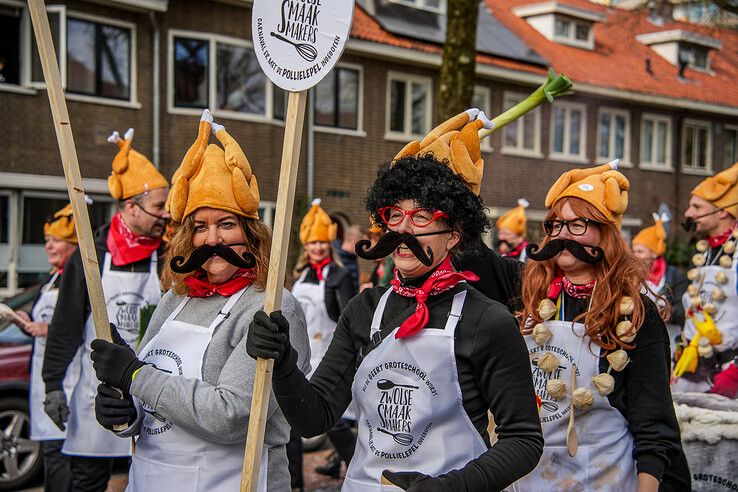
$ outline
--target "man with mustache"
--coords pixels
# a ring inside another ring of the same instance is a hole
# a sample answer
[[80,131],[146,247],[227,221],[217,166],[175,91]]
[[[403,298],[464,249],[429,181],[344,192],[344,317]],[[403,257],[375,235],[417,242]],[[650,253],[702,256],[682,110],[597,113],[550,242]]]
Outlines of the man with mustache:
[[526,238],[527,232],[527,221],[525,209],[529,206],[529,202],[523,198],[518,200],[518,205],[505,213],[498,218],[496,224],[496,238],[495,242],[498,252],[503,256],[517,259],[522,262],[526,262],[527,254],[524,248],[529,244]]
[[[133,129],[129,129],[122,140],[116,131],[108,140],[120,148],[112,163],[112,172],[108,180],[111,195],[118,203],[118,211],[109,223],[95,232],[95,243],[98,263],[101,269],[102,284],[110,320],[118,325],[121,334],[128,341],[135,344],[140,336],[139,312],[142,307],[158,304],[160,296],[159,274],[162,263],[161,236],[170,217],[165,207],[169,184],[145,156],[132,148]],[[90,358],[90,344],[95,336],[81,256],[78,251],[71,256],[60,282],[58,303],[49,327],[42,372],[46,390],[45,411],[60,429],[68,429],[62,452],[71,456],[72,491],[104,491],[111,475],[113,457],[130,456],[129,443],[118,440],[97,423],[94,413],[94,393],[99,382],[95,376]],[[68,402],[63,387],[63,382],[75,354],[80,351],[81,368],[80,377]]]
[[[352,400],[356,406],[358,429],[356,449],[343,485],[344,491],[372,491],[393,484],[410,491],[500,491],[532,470],[539,458],[542,443],[529,364],[516,322],[505,306],[484,296],[466,282],[477,279],[472,272],[455,270],[450,260],[472,253],[481,244],[479,237],[489,225],[478,193],[483,168],[477,132],[486,122],[478,110],[469,110],[440,125],[422,141],[409,144],[392,162],[381,167],[364,203],[373,221],[386,231],[376,244],[358,242],[357,254],[367,259],[390,253],[395,265],[392,287],[372,287],[353,298],[341,314],[330,347],[309,381],[297,366],[290,339],[279,322],[263,323],[257,318],[249,331],[247,347],[251,357],[275,358],[273,386],[276,399],[292,427],[303,436],[317,435],[330,429]],[[494,414],[499,440],[491,447],[487,432],[489,410]]]
[[691,284],[682,298],[686,316],[683,334],[683,352],[677,350],[674,374],[676,381],[673,386],[674,391],[709,391],[714,377],[738,355],[738,306],[736,246],[738,207],[738,162],[731,167],[704,180],[692,190],[689,206],[685,213],[685,228],[701,237],[696,246],[697,250],[692,258],[693,268],[687,273]]

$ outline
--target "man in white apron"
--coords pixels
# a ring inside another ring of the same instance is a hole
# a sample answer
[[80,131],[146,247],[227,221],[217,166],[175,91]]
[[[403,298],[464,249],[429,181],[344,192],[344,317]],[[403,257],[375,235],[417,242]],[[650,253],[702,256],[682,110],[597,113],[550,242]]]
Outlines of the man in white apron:
[[[95,243],[109,319],[129,343],[135,345],[142,335],[139,319],[141,309],[158,303],[161,295],[158,276],[161,241],[169,215],[165,210],[168,182],[143,155],[131,148],[133,133],[131,128],[122,140],[115,131],[109,140],[120,148],[113,161],[112,173],[108,180],[111,194],[118,201],[119,211],[110,222],[95,233]],[[95,376],[90,358],[90,343],[95,337],[81,257],[78,252],[71,257],[60,283],[58,305],[50,325],[46,352],[43,364],[43,376],[46,387],[45,411],[60,429],[68,429],[63,453],[71,456],[72,488],[76,491],[104,491],[110,477],[113,457],[129,456],[129,443],[116,438],[98,424],[94,414],[94,399],[99,382]],[[62,382],[79,347],[81,364],[80,377],[68,401],[62,389]]]
[[529,243],[527,239],[527,219],[525,210],[530,205],[526,199],[522,198],[517,201],[517,206],[509,210],[498,218],[495,225],[496,229],[495,247],[502,256],[516,259],[524,263],[527,259],[526,247]]
[[703,239],[697,242],[697,250],[692,258],[693,268],[687,273],[691,284],[682,298],[686,316],[682,342],[684,347],[681,354],[677,350],[677,360],[674,370],[675,381],[673,391],[707,391],[714,376],[738,354],[738,294],[736,248],[738,205],[738,162],[731,167],[704,180],[692,190],[689,207],[685,213],[684,227],[690,232],[699,234]]

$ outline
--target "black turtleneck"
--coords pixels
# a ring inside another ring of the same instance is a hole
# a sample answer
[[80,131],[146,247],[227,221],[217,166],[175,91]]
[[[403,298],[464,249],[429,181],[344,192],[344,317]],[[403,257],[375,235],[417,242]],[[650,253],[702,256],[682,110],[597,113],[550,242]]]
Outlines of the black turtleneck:
[[[467,290],[463,312],[456,329],[454,350],[457,368],[457,379],[462,392],[463,408],[485,442],[489,442],[487,412],[491,411],[495,418],[498,442],[485,453],[462,468],[444,475],[442,479],[449,490],[468,491],[484,491],[501,490],[530,471],[538,461],[543,444],[525,343],[520,334],[516,321],[505,306],[489,299],[467,284],[461,283],[455,287],[428,299],[429,322],[424,330],[444,328],[451,307],[453,296],[462,290]],[[377,287],[366,290],[352,299],[340,317],[329,349],[309,382],[298,369],[275,370],[273,386],[279,405],[293,428],[302,436],[312,436],[328,431],[343,413],[352,399],[351,386],[356,373],[359,350],[368,346],[371,321],[377,305],[386,288]],[[388,335],[415,311],[416,300],[392,293],[388,298],[381,324],[382,343],[401,343]],[[407,281],[416,288],[424,282],[427,276]]]

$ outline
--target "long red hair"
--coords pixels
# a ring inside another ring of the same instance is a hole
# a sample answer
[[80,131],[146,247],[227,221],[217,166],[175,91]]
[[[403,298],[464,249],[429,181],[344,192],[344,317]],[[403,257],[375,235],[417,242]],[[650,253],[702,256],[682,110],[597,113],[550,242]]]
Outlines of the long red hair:
[[[567,203],[578,217],[589,219],[600,223],[601,239],[599,246],[604,252],[604,259],[592,265],[596,286],[592,294],[590,310],[577,316],[574,321],[585,323],[585,332],[596,345],[608,351],[620,348],[633,348],[632,344],[624,343],[617,337],[615,327],[622,317],[620,313],[620,301],[626,295],[634,300],[634,310],[630,318],[636,331],[640,329],[644,319],[644,305],[640,295],[649,274],[647,266],[634,256],[623,239],[619,230],[607,220],[601,212],[584,200],[572,196],[556,201],[545,220],[560,218],[563,206]],[[522,329],[529,325],[531,319],[535,323],[543,322],[537,312],[539,302],[546,298],[550,286],[558,270],[556,257],[545,261],[528,261],[525,267],[522,286],[523,310],[516,313]],[[551,239],[545,236],[541,245],[545,245]]]

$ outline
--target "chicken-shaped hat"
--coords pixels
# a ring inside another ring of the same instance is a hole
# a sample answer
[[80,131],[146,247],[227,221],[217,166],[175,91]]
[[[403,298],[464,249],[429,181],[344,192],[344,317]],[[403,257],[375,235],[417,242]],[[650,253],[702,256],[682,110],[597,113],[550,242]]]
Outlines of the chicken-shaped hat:
[[78,244],[74,219],[71,204],[67,205],[47,219],[44,225],[43,229],[45,237],[53,237],[71,243]]
[[[257,219],[260,197],[257,180],[245,155],[238,143],[230,136],[223,126],[213,122],[212,117],[207,109],[203,111],[199,126],[197,138],[184,157],[180,166],[175,175],[175,180],[169,199],[169,210],[174,220],[180,223],[188,216],[199,208],[208,207],[226,211],[248,218]],[[223,147],[215,144],[208,145],[211,130]]]
[[710,202],[718,208],[723,209],[732,215],[733,217],[738,218],[738,161],[729,168],[713,176],[707,178],[700,183],[692,190],[691,194]]
[[394,161],[403,157],[423,155],[431,152],[438,161],[447,161],[449,166],[456,174],[460,176],[474,194],[479,195],[484,167],[484,162],[481,157],[480,140],[478,131],[483,128],[492,128],[492,123],[487,118],[485,114],[476,108],[472,108],[453,117],[442,123],[435,128],[421,141],[415,140],[409,143],[395,156]]
[[649,227],[642,229],[634,238],[632,242],[633,245],[641,245],[646,247],[658,256],[664,255],[666,251],[666,241],[667,237],[664,223],[666,218],[654,212],[653,216],[655,224]]
[[620,229],[622,222],[622,217],[628,205],[628,196],[629,182],[627,178],[617,170],[618,159],[610,163],[588,168],[570,170],[561,175],[548,192],[545,201],[545,206],[550,209],[559,200],[566,197],[576,197],[588,202],[604,215],[608,221]]
[[529,206],[529,202],[526,199],[522,198],[517,201],[518,205],[500,216],[496,223],[496,229],[508,229],[520,236],[524,236],[526,232],[527,220],[525,209]]
[[117,145],[120,149],[112,161],[112,172],[108,179],[109,190],[112,197],[117,200],[125,200],[136,195],[158,188],[164,188],[170,186],[165,178],[145,156],[132,148],[132,142],[134,131],[131,127],[122,139],[117,131],[113,132],[108,138],[109,142]]
[[317,241],[322,242],[330,242],[336,239],[337,231],[337,224],[333,223],[329,216],[321,207],[321,199],[317,198],[311,202],[311,207],[303,219],[300,226],[300,240],[303,245],[308,243]]

